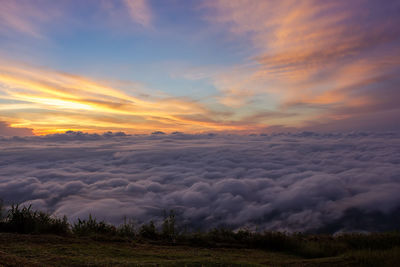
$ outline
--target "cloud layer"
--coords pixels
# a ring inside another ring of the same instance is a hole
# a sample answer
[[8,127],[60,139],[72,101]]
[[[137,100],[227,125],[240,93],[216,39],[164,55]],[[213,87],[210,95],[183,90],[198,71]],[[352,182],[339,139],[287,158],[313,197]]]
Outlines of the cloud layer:
[[[72,220],[92,214],[113,223],[120,223],[125,215],[141,222],[161,217],[164,209],[176,209],[181,222],[195,229],[228,225],[236,228],[246,226],[261,229],[298,231],[381,230],[394,228],[396,211],[400,206],[400,137],[395,134],[337,134],[321,135],[310,133],[251,136],[187,135],[181,133],[165,135],[126,136],[122,133],[98,135],[71,132],[41,137],[1,138],[0,165],[0,196],[8,203],[16,202],[23,203],[60,215],[65,214]],[[384,224],[370,222],[380,218],[387,218]],[[359,217],[358,223],[354,225],[354,215]]]

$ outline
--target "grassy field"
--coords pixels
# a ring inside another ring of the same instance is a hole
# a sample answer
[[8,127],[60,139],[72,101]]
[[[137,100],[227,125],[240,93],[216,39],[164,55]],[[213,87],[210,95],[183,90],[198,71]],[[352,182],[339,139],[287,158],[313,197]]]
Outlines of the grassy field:
[[167,266],[351,266],[356,263],[353,259],[343,256],[307,259],[289,254],[256,249],[230,248],[203,248],[199,247],[166,245],[120,241],[103,241],[86,238],[64,237],[49,235],[31,235],[0,233],[0,262],[2,266],[154,266],[158,265]]
[[175,245],[133,242],[118,240],[95,240],[91,238],[63,237],[52,235],[31,235],[4,233],[0,233],[0,266],[397,266],[400,261],[400,247],[384,250],[353,250],[334,257],[322,257],[306,258],[286,252],[275,252],[258,249],[232,248],[210,248]]
[[254,232],[244,229],[234,231],[224,228],[217,228],[199,232],[180,231],[176,226],[174,212],[170,213],[158,227],[151,220],[148,224],[136,225],[126,222],[122,225],[116,226],[97,220],[91,216],[87,219],[79,219],[73,224],[68,223],[67,218],[56,218],[40,211],[34,211],[29,207],[12,206],[0,220],[0,266],[400,266],[400,232],[372,233],[367,234],[351,233],[337,235],[271,232]]

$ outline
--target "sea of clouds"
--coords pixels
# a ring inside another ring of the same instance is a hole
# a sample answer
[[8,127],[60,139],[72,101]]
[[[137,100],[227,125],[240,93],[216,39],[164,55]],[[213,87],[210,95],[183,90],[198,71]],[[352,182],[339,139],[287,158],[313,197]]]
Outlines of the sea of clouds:
[[240,136],[230,135],[189,135],[178,133],[166,135],[160,133],[151,135],[129,136],[122,133],[107,133],[103,135],[69,132],[65,134],[31,137],[0,138],[0,196],[6,204],[20,203],[61,216],[65,214],[72,221],[79,217],[84,219],[90,214],[115,224],[121,223],[125,217],[141,222],[162,218],[164,210],[175,209],[180,224],[193,229],[227,226],[234,228],[245,227],[261,230],[306,231],[321,232],[390,230],[400,226],[400,134],[353,133],[349,134],[323,134],[309,133]]

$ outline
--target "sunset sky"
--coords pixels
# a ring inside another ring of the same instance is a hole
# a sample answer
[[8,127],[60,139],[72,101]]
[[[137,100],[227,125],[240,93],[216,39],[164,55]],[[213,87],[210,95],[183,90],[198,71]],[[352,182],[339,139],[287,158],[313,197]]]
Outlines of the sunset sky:
[[154,131],[195,133],[208,132],[251,133],[301,131],[345,132],[352,131],[399,131],[400,104],[400,1],[384,0],[295,1],[219,0],[147,0],[0,0],[0,135],[38,135],[76,130],[87,132],[124,131],[128,133],[150,133]]

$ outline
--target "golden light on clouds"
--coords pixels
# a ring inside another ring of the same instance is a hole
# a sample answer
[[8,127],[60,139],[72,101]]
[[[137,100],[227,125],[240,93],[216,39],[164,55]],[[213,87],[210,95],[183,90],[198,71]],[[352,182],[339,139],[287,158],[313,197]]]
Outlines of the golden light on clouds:
[[[376,113],[396,113],[400,96],[398,92],[400,59],[398,1],[388,1],[384,6],[378,2],[364,0],[346,1],[287,0],[271,1],[236,0],[211,0],[200,3],[168,1],[159,6],[146,0],[90,1],[40,1],[36,4],[26,0],[4,2],[0,7],[0,38],[5,41],[0,46],[0,124],[30,128],[37,134],[52,133],[71,129],[95,132],[112,130],[133,133],[147,133],[158,130],[169,132],[180,131],[191,133],[214,131],[245,133],[268,131],[269,127],[305,129],[309,126],[366,116]],[[344,129],[352,123],[344,122]],[[70,73],[60,72],[67,68]]]
[[234,107],[247,106],[256,101],[262,101],[271,105],[268,100],[273,99],[272,103],[277,111],[298,113],[296,126],[301,126],[301,121],[325,121],[348,118],[363,112],[373,112],[378,108],[384,108],[377,96],[384,90],[393,93],[396,68],[400,62],[400,50],[398,45],[387,46],[398,38],[399,31],[394,29],[394,21],[380,19],[372,23],[371,18],[375,15],[373,9],[367,9],[367,1],[355,1],[350,4],[345,1],[328,1],[324,2],[311,0],[297,1],[288,0],[274,1],[257,1],[245,0],[241,1],[217,0],[208,2],[208,6],[215,14],[208,19],[217,25],[225,25],[235,37],[248,38],[250,43],[255,49],[253,57],[249,59],[249,63],[234,67],[216,76],[214,82],[221,92],[219,100],[222,104]]
[[86,78],[74,75],[22,65],[15,65],[11,66],[0,66],[1,73],[0,78],[1,90],[3,94],[2,98],[14,103],[1,104],[0,110],[6,111],[6,116],[2,114],[1,119],[8,122],[14,127],[22,127],[33,128],[36,134],[47,134],[72,129],[89,131],[124,130],[128,132],[143,133],[148,133],[155,130],[170,131],[184,130],[188,132],[193,132],[229,130],[246,130],[248,125],[237,125],[213,121],[210,117],[217,114],[200,104],[193,101],[180,98],[154,98],[145,100],[125,93],[121,91]]

